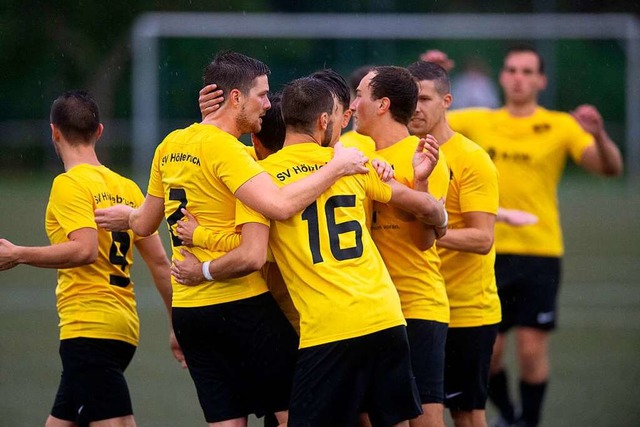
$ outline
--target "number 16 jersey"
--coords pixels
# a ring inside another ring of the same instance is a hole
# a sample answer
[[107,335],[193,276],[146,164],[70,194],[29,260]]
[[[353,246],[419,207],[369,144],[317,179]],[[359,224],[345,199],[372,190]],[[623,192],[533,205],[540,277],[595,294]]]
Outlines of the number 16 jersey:
[[[300,317],[300,348],[308,347],[362,336],[405,323],[396,289],[366,226],[363,202],[367,198],[387,203],[391,196],[391,188],[380,180],[375,171],[341,178],[304,210],[285,221],[271,221],[269,244]],[[287,146],[259,162],[280,186],[299,180],[322,167],[332,158],[333,150],[311,142]],[[267,219],[240,204],[235,218],[238,225],[251,222],[270,223]]]

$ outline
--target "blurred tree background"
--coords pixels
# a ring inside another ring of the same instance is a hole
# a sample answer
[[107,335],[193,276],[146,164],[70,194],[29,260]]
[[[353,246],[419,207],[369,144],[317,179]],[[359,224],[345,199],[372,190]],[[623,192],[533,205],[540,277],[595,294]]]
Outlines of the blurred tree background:
[[[81,88],[89,90],[97,100],[107,127],[101,152],[116,169],[129,168],[131,96],[131,58],[130,31],[137,17],[150,11],[320,13],[512,13],[552,12],[594,13],[611,12],[640,13],[640,2],[613,0],[605,2],[586,0],[533,0],[514,2],[507,0],[487,2],[464,0],[441,1],[379,0],[303,2],[294,0],[140,0],[101,2],[73,1],[4,0],[0,8],[0,138],[0,169],[12,172],[60,166],[52,160],[47,117],[52,100],[63,91]],[[406,65],[427,48],[441,48],[460,63],[469,54],[482,56],[487,62],[493,77],[497,76],[507,42],[459,41],[381,41],[287,40],[278,42],[254,40],[171,39],[161,43],[161,116],[169,128],[185,125],[199,118],[196,99],[201,82],[201,71],[217,50],[230,47],[261,59],[272,67],[272,88],[278,88],[283,82],[327,65],[346,75],[354,68],[365,63],[383,63],[391,58],[399,65]],[[550,78],[556,83],[542,101],[547,107],[569,110],[581,102],[594,103],[600,108],[619,143],[623,143],[624,89],[621,77],[624,73],[624,56],[619,41],[556,41],[553,51],[556,74]]]

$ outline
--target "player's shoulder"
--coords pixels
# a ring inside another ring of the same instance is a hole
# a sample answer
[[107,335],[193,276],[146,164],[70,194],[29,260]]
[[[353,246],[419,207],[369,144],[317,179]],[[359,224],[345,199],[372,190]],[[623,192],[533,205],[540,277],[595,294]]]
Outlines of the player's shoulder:
[[463,117],[468,119],[471,118],[479,118],[488,117],[496,115],[500,113],[501,109],[495,109],[483,107],[470,107],[466,108],[451,110],[447,111],[447,117],[454,119]]
[[571,124],[575,124],[577,123],[574,117],[570,114],[568,112],[555,110],[550,110],[543,107],[537,107],[536,113],[539,117],[544,118],[551,122],[563,124],[567,123]]

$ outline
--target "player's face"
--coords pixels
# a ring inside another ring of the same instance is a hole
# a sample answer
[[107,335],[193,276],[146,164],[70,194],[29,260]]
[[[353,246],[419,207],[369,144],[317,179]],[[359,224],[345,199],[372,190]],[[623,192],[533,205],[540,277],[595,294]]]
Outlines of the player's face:
[[546,77],[540,71],[540,66],[538,56],[531,52],[516,52],[508,55],[505,59],[503,68],[500,75],[500,81],[504,94],[506,102],[519,104],[531,102],[536,102],[538,93],[546,87]]
[[356,96],[350,107],[353,112],[354,119],[356,124],[355,130],[359,133],[365,135],[369,135],[370,129],[377,117],[376,113],[377,107],[377,102],[372,99],[370,84],[372,79],[375,75],[375,72],[370,72],[362,79],[356,90]]
[[253,85],[247,94],[243,96],[243,102],[237,119],[238,127],[242,133],[256,133],[261,130],[262,118],[271,106],[268,96],[269,88],[267,75],[255,77]]
[[448,107],[444,96],[438,93],[436,89],[435,82],[430,80],[423,80],[419,82],[419,91],[416,109],[409,123],[409,129],[412,135],[423,137],[432,132],[437,124],[444,120],[446,108]]

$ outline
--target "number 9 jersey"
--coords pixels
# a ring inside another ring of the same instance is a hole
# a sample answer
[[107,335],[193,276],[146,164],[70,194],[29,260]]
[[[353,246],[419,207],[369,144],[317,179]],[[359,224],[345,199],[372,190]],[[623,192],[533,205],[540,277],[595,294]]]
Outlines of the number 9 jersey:
[[95,209],[124,204],[135,208],[141,204],[144,198],[138,186],[132,181],[119,175],[106,167],[81,164],[54,178],[46,213],[46,231],[52,246],[69,240],[69,233],[84,228],[96,229],[99,249],[98,257],[94,263],[73,268],[59,269],[56,292],[58,313],[60,318],[60,339],[83,338],[114,339],[137,345],[139,336],[139,320],[137,314],[133,283],[130,278],[134,242],[140,238],[131,231],[121,232],[109,232],[96,226],[94,213]]

